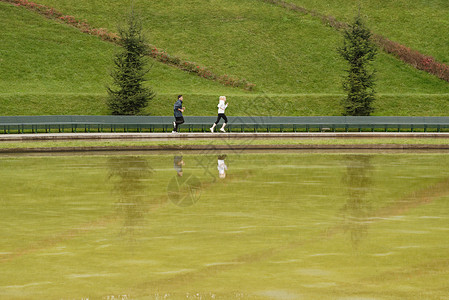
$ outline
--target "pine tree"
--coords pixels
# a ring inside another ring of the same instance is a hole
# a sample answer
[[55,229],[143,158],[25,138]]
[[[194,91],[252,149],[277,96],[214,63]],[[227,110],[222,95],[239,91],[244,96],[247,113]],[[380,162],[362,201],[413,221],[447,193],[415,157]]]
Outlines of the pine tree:
[[375,93],[374,89],[375,81],[375,72],[372,68],[371,63],[374,59],[377,53],[376,45],[370,39],[372,34],[365,26],[359,14],[354,21],[344,33],[343,47],[337,49],[339,53],[348,63],[350,67],[346,70],[347,76],[343,83],[343,89],[348,93],[342,102],[344,109],[343,115],[350,116],[369,116],[374,110],[372,104],[375,99]]
[[142,25],[140,20],[133,11],[129,16],[126,28],[119,28],[120,45],[122,46],[122,51],[115,56],[114,63],[114,69],[111,74],[113,81],[114,88],[107,87],[108,95],[107,104],[110,110],[113,115],[135,115],[148,105],[148,101],[154,98],[155,94],[151,88],[144,87],[143,84],[146,81],[145,76],[149,71],[147,67],[148,59],[146,55],[149,50],[142,31]]

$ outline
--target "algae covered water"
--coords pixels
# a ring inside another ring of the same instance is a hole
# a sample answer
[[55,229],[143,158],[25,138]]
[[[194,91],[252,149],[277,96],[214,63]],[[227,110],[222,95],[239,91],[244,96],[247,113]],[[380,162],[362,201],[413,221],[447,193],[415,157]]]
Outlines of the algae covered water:
[[434,153],[343,154],[331,153],[209,153],[199,154],[178,153],[162,154],[43,156],[0,156],[0,178],[2,185],[0,196],[0,299],[448,299],[449,274],[449,155]]

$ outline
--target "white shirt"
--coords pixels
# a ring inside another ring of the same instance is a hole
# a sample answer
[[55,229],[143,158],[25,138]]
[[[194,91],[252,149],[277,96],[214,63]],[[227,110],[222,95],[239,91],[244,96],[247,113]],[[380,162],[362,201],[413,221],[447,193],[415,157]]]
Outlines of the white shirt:
[[217,168],[219,172],[219,176],[220,178],[224,178],[226,175],[225,171],[227,170],[227,167],[224,160],[220,160],[219,158],[218,163],[218,164]]
[[225,113],[225,109],[226,109],[228,105],[227,103],[226,105],[224,100],[220,100],[218,106],[217,104],[218,109],[218,113],[220,114],[224,114]]

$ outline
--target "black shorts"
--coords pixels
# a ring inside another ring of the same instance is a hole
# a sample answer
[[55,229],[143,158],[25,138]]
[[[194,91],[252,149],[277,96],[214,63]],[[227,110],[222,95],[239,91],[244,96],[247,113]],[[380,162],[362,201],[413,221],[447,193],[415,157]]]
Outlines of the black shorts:
[[184,119],[182,115],[181,117],[175,117],[176,121],[174,122],[178,124],[183,124],[184,123]]
[[224,113],[220,113],[220,115],[219,113],[216,121],[215,124],[219,124],[218,123],[222,117],[224,119],[224,123],[227,123],[228,121],[228,120],[225,114]]
[[176,119],[174,123],[175,123],[174,126],[174,131],[178,131],[179,125],[183,124],[184,123],[184,119],[182,115],[181,117],[175,117],[175,119]]

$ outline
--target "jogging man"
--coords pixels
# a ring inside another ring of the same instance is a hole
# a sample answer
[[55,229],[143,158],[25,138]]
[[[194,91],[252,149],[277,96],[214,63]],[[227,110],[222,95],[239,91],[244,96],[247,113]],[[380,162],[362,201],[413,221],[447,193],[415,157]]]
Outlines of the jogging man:
[[178,133],[178,126],[184,123],[183,113],[185,109],[186,108],[182,106],[183,100],[183,96],[181,95],[179,95],[177,100],[174,105],[174,112],[175,122],[173,122],[174,128],[172,132],[173,133]]
[[174,156],[174,168],[176,171],[178,176],[181,177],[183,176],[183,170],[182,168],[185,164],[182,156]]

